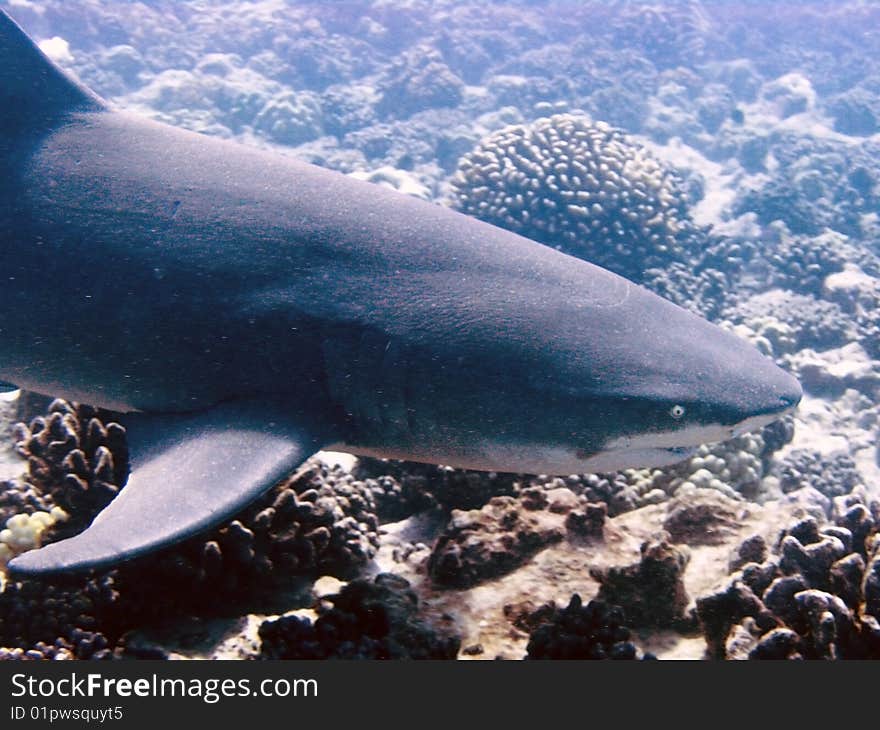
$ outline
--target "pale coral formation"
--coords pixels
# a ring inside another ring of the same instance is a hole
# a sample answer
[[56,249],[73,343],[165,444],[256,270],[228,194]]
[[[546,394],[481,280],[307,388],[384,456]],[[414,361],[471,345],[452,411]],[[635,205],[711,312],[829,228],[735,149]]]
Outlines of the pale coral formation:
[[638,280],[646,269],[683,259],[686,246],[696,230],[688,215],[686,201],[675,175],[644,148],[610,125],[572,114],[559,114],[525,125],[509,126],[486,137],[472,152],[462,158],[452,183],[454,192],[453,203],[459,210],[548,244]]
[[59,507],[54,507],[49,511],[37,511],[30,514],[18,514],[11,517],[6,521],[5,529],[0,530],[0,568],[17,555],[23,552],[40,547],[45,532],[57,523],[67,521],[68,515]]

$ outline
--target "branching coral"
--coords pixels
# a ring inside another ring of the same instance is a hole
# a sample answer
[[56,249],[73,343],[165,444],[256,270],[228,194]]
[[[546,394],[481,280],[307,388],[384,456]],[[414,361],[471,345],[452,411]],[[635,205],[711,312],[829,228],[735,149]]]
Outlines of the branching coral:
[[764,549],[753,550],[754,538],[740,548],[732,567],[740,566],[727,588],[697,599],[697,613],[703,626],[711,655],[715,657],[847,659],[880,657],[880,626],[878,622],[877,581],[877,526],[880,522],[880,504],[865,497],[864,492],[857,489],[852,494],[834,498],[833,523],[822,525],[812,517],[803,519],[784,531],[769,557]]
[[58,399],[51,403],[45,416],[37,416],[27,425],[20,423],[15,428],[16,447],[19,453],[28,460],[28,478],[44,499],[61,508],[71,517],[65,525],[65,532],[74,533],[83,528],[111,501],[127,478],[128,472],[128,455],[124,428],[106,417],[95,408]]

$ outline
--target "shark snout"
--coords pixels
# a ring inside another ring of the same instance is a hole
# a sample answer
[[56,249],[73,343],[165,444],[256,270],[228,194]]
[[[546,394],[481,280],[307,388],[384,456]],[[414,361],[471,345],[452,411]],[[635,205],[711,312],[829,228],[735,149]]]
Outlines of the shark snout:
[[797,379],[780,369],[776,368],[772,386],[767,392],[761,403],[754,406],[739,423],[730,429],[730,436],[735,437],[761,427],[793,411],[799,403],[803,394],[802,387]]
[[782,415],[796,408],[800,401],[803,395],[802,387],[798,380],[784,371],[780,371],[780,375],[779,382],[776,388],[775,398],[768,407],[766,413],[777,415]]

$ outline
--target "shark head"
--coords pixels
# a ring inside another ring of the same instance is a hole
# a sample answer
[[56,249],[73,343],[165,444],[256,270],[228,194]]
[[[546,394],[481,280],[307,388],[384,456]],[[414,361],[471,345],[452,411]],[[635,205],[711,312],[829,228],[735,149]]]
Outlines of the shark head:
[[725,441],[768,424],[796,408],[802,394],[800,383],[745,341],[687,313],[657,304],[647,292],[639,292],[629,304],[641,311],[641,319],[648,328],[640,339],[618,341],[615,356],[616,368],[599,379],[590,377],[590,385],[578,395],[586,411],[606,424],[599,437],[596,428],[589,431],[583,447],[574,450],[575,460],[566,462],[580,471],[605,472],[630,467],[656,467],[686,459],[700,444]]
[[[407,320],[407,330],[382,334],[375,343],[383,358],[380,398],[347,409],[360,429],[354,451],[436,462],[468,468],[554,474],[615,471],[622,468],[660,466],[683,460],[700,444],[726,440],[775,420],[795,408],[801,397],[800,383],[746,341],[604,269],[494,229],[486,232],[485,250],[504,247],[496,263],[453,277],[445,275],[436,290],[425,296],[441,277],[426,277],[420,281],[421,297],[409,291],[401,295],[411,308],[396,321]],[[373,438],[371,418],[359,419],[366,411],[403,450]],[[395,283],[381,287],[386,304],[371,307],[393,306]],[[347,356],[340,378],[352,381],[352,358]],[[429,300],[431,309],[413,312],[412,302]],[[529,264],[519,268],[520,248],[527,249]]]

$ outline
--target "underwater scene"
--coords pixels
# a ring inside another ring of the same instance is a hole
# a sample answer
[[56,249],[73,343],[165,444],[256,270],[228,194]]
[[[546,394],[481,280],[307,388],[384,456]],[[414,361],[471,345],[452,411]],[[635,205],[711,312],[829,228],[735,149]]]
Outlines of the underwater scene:
[[293,0],[7,0],[0,2],[0,382],[0,659],[877,659],[880,651],[880,2],[350,0],[299,3]]

